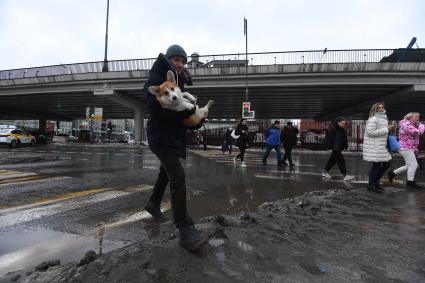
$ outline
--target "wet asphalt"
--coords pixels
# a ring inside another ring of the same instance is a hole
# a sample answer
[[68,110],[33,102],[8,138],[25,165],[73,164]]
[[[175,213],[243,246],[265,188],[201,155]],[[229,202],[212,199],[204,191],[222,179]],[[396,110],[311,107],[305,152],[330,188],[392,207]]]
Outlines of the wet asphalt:
[[[149,197],[158,172],[159,161],[147,147],[124,145],[56,145],[52,144],[45,146],[13,148],[0,147],[0,279],[10,272],[26,272],[43,260],[58,259],[63,263],[80,259],[88,249],[92,249],[99,253],[104,253],[135,242],[158,236],[158,230],[143,208]],[[298,151],[293,153],[295,168],[277,168],[275,154],[271,153],[266,166],[261,163],[262,150],[250,150],[246,155],[247,168],[242,168],[238,161],[235,165],[232,156],[236,156],[237,150],[231,156],[215,149],[191,149],[183,162],[186,172],[187,192],[189,212],[197,220],[203,217],[220,214],[233,215],[256,211],[259,204],[297,196],[309,191],[366,187],[369,164],[363,161],[358,153],[345,154],[349,175],[356,175],[352,182],[344,182],[336,166],[331,172],[332,179],[324,179],[320,174],[329,156],[327,152]],[[167,216],[171,219],[168,191],[162,204]],[[394,168],[403,164],[401,158],[396,156],[392,163]],[[403,187],[403,178],[399,178],[392,187]],[[423,172],[417,171],[417,178],[420,183],[424,181]]]

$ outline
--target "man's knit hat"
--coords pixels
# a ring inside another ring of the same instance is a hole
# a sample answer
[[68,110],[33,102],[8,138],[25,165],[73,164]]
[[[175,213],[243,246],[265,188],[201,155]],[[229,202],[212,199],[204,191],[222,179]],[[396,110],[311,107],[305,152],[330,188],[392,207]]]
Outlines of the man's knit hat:
[[180,46],[176,44],[169,46],[168,48],[165,55],[166,55],[166,57],[170,59],[170,58],[178,56],[184,59],[184,63],[188,62],[187,61],[187,55],[184,49]]

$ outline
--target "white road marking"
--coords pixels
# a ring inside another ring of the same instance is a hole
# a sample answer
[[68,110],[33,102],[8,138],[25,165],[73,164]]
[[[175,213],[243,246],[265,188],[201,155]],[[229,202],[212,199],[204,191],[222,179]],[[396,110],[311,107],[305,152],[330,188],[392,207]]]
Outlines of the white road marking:
[[126,191],[112,190],[105,191],[97,194],[79,197],[47,205],[42,205],[24,210],[20,210],[9,213],[11,209],[0,210],[0,228],[2,228],[37,219],[50,216],[67,211],[91,205],[105,201],[129,195],[137,192],[141,192],[151,190],[153,186],[142,186]]
[[14,173],[10,174],[0,175],[0,181],[9,179],[18,178],[33,176],[37,175],[34,173]]

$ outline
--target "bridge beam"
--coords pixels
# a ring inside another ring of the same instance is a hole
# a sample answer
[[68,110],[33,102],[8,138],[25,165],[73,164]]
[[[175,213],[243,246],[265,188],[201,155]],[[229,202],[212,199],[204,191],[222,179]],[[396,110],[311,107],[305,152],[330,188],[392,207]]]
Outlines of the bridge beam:
[[0,106],[0,113],[2,113],[2,115],[8,115],[12,117],[16,117],[16,119],[31,119],[48,120],[52,120],[71,121],[74,119],[73,118],[62,114],[49,112],[40,112],[34,111],[30,109],[25,109],[9,108],[11,107],[5,108],[1,108]]
[[135,142],[138,144],[146,140],[146,131],[144,125],[144,120],[145,114],[147,107],[146,103],[145,103],[127,95],[122,94],[115,90],[111,89],[97,89],[93,91],[95,96],[101,96],[134,110],[135,130]]
[[315,117],[315,120],[328,121],[333,119],[339,116],[348,116],[357,113],[368,113],[368,111],[373,104],[377,102],[382,101],[386,103],[389,103],[401,97],[401,96],[416,92],[425,92],[425,85],[414,85],[403,89],[370,99],[361,102],[357,104],[351,105],[337,110],[331,113],[329,113]]

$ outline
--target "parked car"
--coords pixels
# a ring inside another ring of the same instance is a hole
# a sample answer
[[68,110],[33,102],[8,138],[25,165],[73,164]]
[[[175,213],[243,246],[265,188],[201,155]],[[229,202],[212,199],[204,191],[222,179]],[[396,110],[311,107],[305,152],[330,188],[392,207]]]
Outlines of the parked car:
[[39,144],[46,144],[48,139],[48,137],[46,133],[38,129],[31,129],[27,131],[36,138],[36,143]]
[[13,148],[17,147],[19,145],[27,144],[32,146],[36,144],[36,139],[34,136],[23,130],[16,128],[16,126],[11,126],[9,127],[0,127],[0,144],[6,144]]

